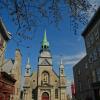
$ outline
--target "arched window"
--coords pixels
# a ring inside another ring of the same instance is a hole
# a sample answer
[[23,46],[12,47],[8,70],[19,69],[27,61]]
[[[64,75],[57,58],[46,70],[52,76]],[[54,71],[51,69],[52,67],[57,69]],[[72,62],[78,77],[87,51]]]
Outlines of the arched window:
[[65,70],[61,69],[61,73],[63,76],[64,72],[64,71]]
[[55,89],[55,98],[58,99],[58,89]]
[[45,70],[42,74],[42,81],[41,79],[42,84],[49,84],[50,80],[49,73],[46,71]]
[[33,100],[37,100],[37,92],[34,88],[32,91],[32,98]]
[[47,48],[46,44],[44,47],[45,48]]

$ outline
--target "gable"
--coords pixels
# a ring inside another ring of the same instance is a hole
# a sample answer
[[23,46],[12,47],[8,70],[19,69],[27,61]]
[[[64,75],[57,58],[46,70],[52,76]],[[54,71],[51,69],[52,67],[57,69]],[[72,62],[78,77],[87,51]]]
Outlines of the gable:
[[37,72],[35,71],[36,72],[32,72],[31,77],[31,82],[30,80],[31,83],[30,84],[33,89],[35,89],[37,86]]
[[59,77],[56,72],[52,69],[53,72],[58,79]]
[[4,65],[2,66],[2,70],[8,73],[9,74],[10,74],[13,68],[13,64],[14,65],[11,60],[10,58],[9,60],[5,61]]
[[40,65],[50,65],[50,64],[47,59],[44,59],[41,63]]

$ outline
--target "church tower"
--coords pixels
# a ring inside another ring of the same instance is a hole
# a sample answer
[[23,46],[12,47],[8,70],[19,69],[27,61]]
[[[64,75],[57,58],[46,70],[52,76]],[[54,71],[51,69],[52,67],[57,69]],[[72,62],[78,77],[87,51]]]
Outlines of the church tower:
[[25,77],[30,77],[30,70],[31,68],[30,63],[30,59],[28,57],[27,62],[27,64],[25,70]]
[[21,71],[21,65],[22,57],[21,53],[19,49],[16,49],[15,56],[15,60],[12,71],[11,72],[11,73],[16,80],[15,87],[15,91],[14,100],[19,100],[20,98],[21,84],[21,74],[22,76]]
[[31,76],[30,72],[31,66],[30,65],[30,61],[28,57],[27,62],[25,70],[25,74],[24,78],[25,76],[24,88],[23,86],[24,90],[24,100],[31,100],[30,97],[31,99],[31,95],[30,82],[30,74]]
[[43,39],[41,48],[40,53],[40,55],[38,59],[39,61],[38,60],[38,64],[39,70],[41,67],[52,68],[52,59],[51,54],[49,48],[49,43],[47,39],[46,32],[47,31],[45,31]]
[[60,85],[59,83],[60,87],[59,85],[60,89],[60,100],[67,100],[66,95],[66,77],[64,71],[64,66],[62,60],[63,59],[61,59],[59,71],[59,81]]
[[[49,43],[47,39],[46,32],[45,30],[44,35],[41,48],[40,53],[40,55],[38,59],[38,70],[37,74],[39,74],[37,76],[38,80],[37,85],[40,86],[45,86],[46,89],[49,84],[50,87],[52,79],[49,77],[52,75],[50,75],[52,71],[52,58],[49,48]],[[39,87],[38,90],[38,100],[41,100],[41,97],[39,97],[40,94],[43,95],[39,92],[41,92]],[[45,92],[48,93],[49,96],[50,91]]]
[[[47,39],[46,32],[45,30],[44,37],[43,37],[42,46],[41,46],[40,55],[38,59],[38,74],[41,74],[37,76],[41,76],[42,73],[41,73],[43,70],[46,70],[49,71],[52,70],[52,57],[51,57],[51,54],[49,49],[49,43]],[[37,78],[39,79],[38,81],[38,85],[41,85],[42,84],[41,81],[39,81],[42,77]],[[40,78],[40,79],[39,79]]]
[[[31,81],[30,87],[29,86],[28,84],[26,89],[25,87],[26,90],[30,88],[30,90],[31,88],[32,93],[31,91],[32,95],[32,99],[30,97],[30,99],[28,98],[23,100],[68,100],[66,98],[66,84],[65,80],[64,67],[62,63],[62,59],[61,62],[60,69],[60,73],[59,75],[54,71],[52,62],[52,58],[51,53],[49,47],[49,43],[47,39],[46,32],[45,30],[44,34],[41,47],[40,52],[38,59],[38,63],[37,70],[35,71],[31,74],[31,78],[30,83]],[[25,79],[29,77],[29,73],[28,75],[27,73]],[[25,69],[29,69],[30,68],[29,66]],[[28,80],[27,82],[29,82]]]

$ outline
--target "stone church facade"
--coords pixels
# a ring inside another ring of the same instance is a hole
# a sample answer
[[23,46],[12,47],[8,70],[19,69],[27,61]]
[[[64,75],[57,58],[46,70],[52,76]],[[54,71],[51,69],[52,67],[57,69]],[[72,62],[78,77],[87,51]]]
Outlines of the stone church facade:
[[38,58],[38,62],[37,71],[36,71],[31,74],[30,72],[31,66],[30,67],[29,57],[27,63],[25,70],[25,81],[23,89],[24,89],[23,92],[23,99],[26,100],[67,100],[66,85],[66,79],[64,71],[64,64],[63,66],[62,59],[59,67],[59,74],[58,76],[54,70],[53,71],[52,56],[49,49],[49,42],[47,40],[46,33],[45,31],[44,36],[42,43],[42,46],[40,52],[40,54]]

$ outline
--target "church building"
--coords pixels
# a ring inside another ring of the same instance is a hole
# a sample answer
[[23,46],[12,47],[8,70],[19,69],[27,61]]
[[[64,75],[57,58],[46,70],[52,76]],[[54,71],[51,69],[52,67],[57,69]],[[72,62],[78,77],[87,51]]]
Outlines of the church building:
[[62,61],[61,59],[60,66],[57,68],[59,68],[59,72],[58,74],[54,71],[52,61],[52,57],[51,53],[49,49],[49,43],[46,36],[46,32],[45,30],[44,37],[42,43],[42,44],[39,57],[38,58],[37,71],[32,72],[32,75],[31,72],[31,67],[30,62],[28,57],[27,64],[25,70],[25,80],[23,88],[24,89],[23,92],[23,99],[26,100],[67,100],[66,85],[66,79],[64,71],[64,66]]

